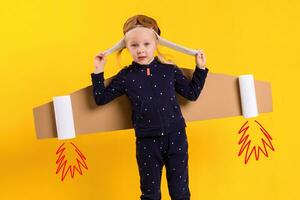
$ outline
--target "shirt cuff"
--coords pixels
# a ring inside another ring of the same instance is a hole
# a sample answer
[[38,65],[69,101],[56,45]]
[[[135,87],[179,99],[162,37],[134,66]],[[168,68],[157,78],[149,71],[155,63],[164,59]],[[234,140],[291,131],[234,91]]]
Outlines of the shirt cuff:
[[206,66],[205,69],[200,69],[196,64],[195,69],[197,72],[207,74],[209,70]]
[[104,72],[100,72],[102,73],[96,73],[98,74],[93,73],[89,74],[91,75],[92,82],[95,84],[96,83],[100,83],[104,81]]

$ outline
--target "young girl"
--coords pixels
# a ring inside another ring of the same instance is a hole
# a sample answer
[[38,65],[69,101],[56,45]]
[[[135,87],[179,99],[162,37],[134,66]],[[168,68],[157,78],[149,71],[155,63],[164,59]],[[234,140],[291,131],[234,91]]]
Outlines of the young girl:
[[[93,94],[97,105],[103,105],[124,94],[128,96],[132,106],[132,121],[135,132],[136,140],[136,157],[139,169],[141,194],[139,198],[143,200],[148,199],[158,200],[162,198],[160,189],[162,169],[165,164],[169,193],[172,200],[189,200],[190,196],[188,170],[188,142],[185,128],[186,124],[175,95],[175,91],[189,100],[196,101],[204,85],[208,70],[205,66],[206,60],[203,50],[199,50],[195,57],[196,64],[192,79],[192,81],[185,77],[179,67],[166,61],[158,51],[157,47],[159,42],[156,34],[160,35],[160,30],[155,20],[144,15],[137,15],[128,19],[124,25],[123,30],[126,47],[129,51],[133,59],[132,63],[128,66],[121,69],[119,73],[115,76],[107,87],[104,86],[104,68],[106,61],[106,55],[102,52],[97,55],[94,60],[95,70],[91,75],[93,87]],[[154,56],[157,51],[159,56]]]

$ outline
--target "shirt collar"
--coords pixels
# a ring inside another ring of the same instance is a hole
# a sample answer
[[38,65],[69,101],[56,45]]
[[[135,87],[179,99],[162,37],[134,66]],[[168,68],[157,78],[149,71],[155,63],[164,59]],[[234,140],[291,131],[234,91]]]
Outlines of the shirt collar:
[[158,58],[159,57],[155,56],[152,61],[148,64],[140,64],[135,61],[132,61],[132,65],[136,67],[144,67],[151,66],[149,67],[154,66],[155,68],[156,64],[160,63],[159,62]]

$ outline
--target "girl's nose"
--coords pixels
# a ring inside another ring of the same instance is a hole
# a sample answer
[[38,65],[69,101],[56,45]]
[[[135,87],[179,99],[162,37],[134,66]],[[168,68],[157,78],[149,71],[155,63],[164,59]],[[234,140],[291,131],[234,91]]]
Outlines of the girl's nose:
[[139,48],[138,51],[139,55],[141,53],[144,53],[144,49],[143,48]]

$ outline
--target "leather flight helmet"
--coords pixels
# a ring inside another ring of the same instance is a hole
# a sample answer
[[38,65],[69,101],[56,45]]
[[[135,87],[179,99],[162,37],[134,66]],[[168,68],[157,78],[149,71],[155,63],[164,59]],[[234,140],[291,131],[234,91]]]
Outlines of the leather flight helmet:
[[156,20],[152,18],[145,15],[136,15],[132,17],[131,17],[124,23],[123,28],[123,33],[125,36],[126,32],[127,32],[132,29],[140,26],[153,29],[159,36],[161,32],[157,24]]

